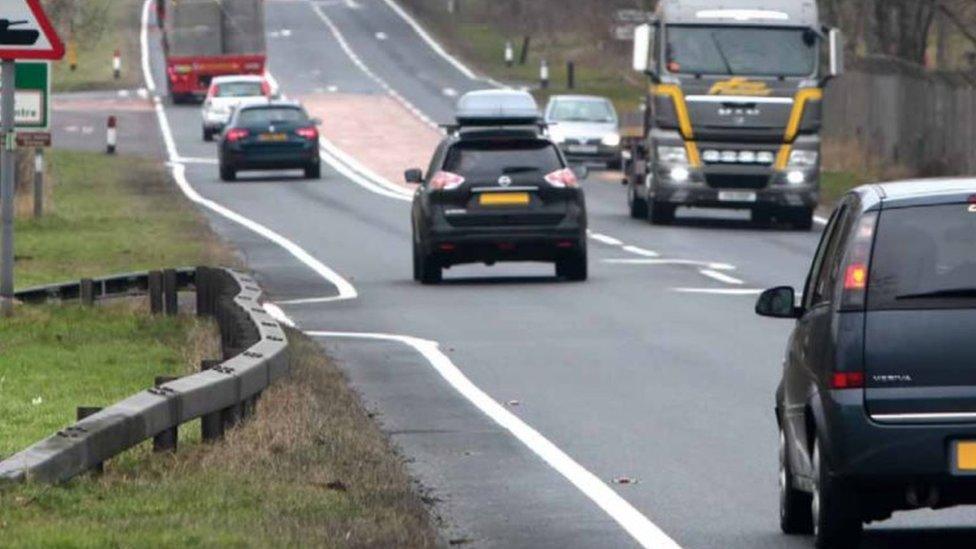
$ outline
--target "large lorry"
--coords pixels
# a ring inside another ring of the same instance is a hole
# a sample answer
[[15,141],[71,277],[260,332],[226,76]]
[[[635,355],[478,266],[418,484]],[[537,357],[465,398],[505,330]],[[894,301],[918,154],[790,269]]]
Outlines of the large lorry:
[[264,75],[266,62],[266,48],[264,0],[157,0],[157,11],[162,30],[169,90],[174,102],[200,101],[206,96],[211,80],[217,76],[241,74]]
[[648,219],[655,224],[671,224],[679,206],[751,209],[755,220],[766,224],[778,219],[801,229],[811,228],[820,190],[820,127],[824,85],[843,70],[843,45],[840,31],[820,25],[816,0],[660,0],[651,22],[639,26],[635,32],[634,69],[647,75],[651,81],[640,138],[632,140],[624,167],[631,217]]

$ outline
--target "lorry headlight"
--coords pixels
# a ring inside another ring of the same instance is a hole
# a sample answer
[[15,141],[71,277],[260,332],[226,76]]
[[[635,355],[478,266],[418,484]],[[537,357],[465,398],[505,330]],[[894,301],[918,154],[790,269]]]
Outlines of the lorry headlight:
[[679,164],[688,165],[688,158],[686,149],[682,146],[657,146],[657,156],[659,162],[671,164]]
[[619,134],[615,133],[611,133],[604,136],[602,140],[603,145],[610,147],[615,147],[619,146],[621,142],[621,138]]
[[672,181],[676,183],[684,183],[688,181],[690,177],[690,172],[686,167],[680,166],[676,166],[670,170],[669,176]]
[[789,184],[795,185],[799,185],[804,183],[806,179],[803,171],[797,170],[792,170],[787,173],[786,179]]
[[816,151],[802,150],[795,150],[790,153],[788,164],[789,167],[802,168],[814,168],[817,164],[819,157],[818,153]]

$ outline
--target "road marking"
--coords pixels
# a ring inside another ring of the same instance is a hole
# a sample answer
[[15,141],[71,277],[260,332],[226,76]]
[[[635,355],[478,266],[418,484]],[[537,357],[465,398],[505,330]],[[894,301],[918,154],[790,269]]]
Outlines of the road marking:
[[384,32],[380,31],[381,32],[376,32],[375,35],[376,39],[380,41],[385,41],[388,39],[388,35]]
[[287,300],[281,300],[275,301],[276,304],[285,306],[294,305],[319,304],[328,303],[343,300],[335,296],[330,297],[306,298]]
[[601,261],[606,264],[629,265],[676,265],[700,267],[718,271],[730,271],[737,270],[735,266],[723,263],[699,261],[695,260],[652,258],[642,259],[620,258],[612,258],[610,259],[602,259]]
[[439,129],[438,125],[370,69],[352,49],[339,29],[318,4],[316,4],[309,0],[309,4],[313,10],[329,29],[333,36],[349,59],[368,77],[415,116],[429,126]]
[[618,239],[600,233],[590,232],[588,236],[592,239],[605,244],[612,246],[622,246],[623,242]]
[[362,9],[362,7],[358,2],[357,0],[344,0],[344,4],[350,9],[354,9],[357,10]]
[[714,280],[728,284],[735,285],[740,285],[744,284],[744,281],[717,271],[709,269],[700,269],[699,273]]
[[277,304],[270,302],[265,302],[263,305],[264,310],[274,319],[289,327],[293,328],[297,327],[295,323]]
[[704,294],[726,295],[735,296],[752,296],[761,294],[764,290],[758,289],[729,289],[707,288],[672,288],[673,291],[681,293]]
[[635,246],[629,245],[625,245],[622,249],[627,252],[637,255],[650,258],[655,258],[661,256],[656,251],[649,250]]
[[472,80],[478,80],[477,75],[457,59],[448,53],[438,42],[433,39],[419,23],[393,0],[385,0],[386,4],[405,21],[432,50],[452,65],[465,76]]
[[825,226],[829,221],[829,219],[821,216],[814,216],[814,222],[817,224]]
[[409,346],[422,355],[447,383],[492,420],[511,434],[571,483],[619,524],[642,546],[666,549],[679,547],[677,543],[599,478],[574,460],[540,433],[513,414],[470,381],[440,348],[437,342],[407,336],[384,334],[308,331],[307,336],[329,339],[353,339],[395,342]]
[[[159,97],[154,97],[154,106],[170,162],[172,173],[177,185],[187,198],[230,220],[235,222],[277,244],[332,285],[337,289],[339,298],[346,300],[358,298],[358,292],[348,281],[292,241],[272,230],[216,202],[201,196],[190,184],[186,177],[186,165],[179,162],[180,157],[162,101]],[[151,70],[149,59],[148,34],[149,17],[152,0],[146,0],[143,7],[142,26],[140,39],[142,51],[142,67],[147,87],[150,91],[155,92],[156,86]]]
[[457,90],[449,87],[442,90],[442,94],[447,97],[456,97],[458,94]]

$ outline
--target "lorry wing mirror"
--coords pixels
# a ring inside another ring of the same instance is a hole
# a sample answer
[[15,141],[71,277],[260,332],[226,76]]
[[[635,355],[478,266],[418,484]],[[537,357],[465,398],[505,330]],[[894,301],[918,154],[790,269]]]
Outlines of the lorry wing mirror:
[[828,30],[829,53],[829,77],[833,78],[841,75],[844,71],[844,39],[843,34],[839,28],[832,28]]
[[655,25],[650,23],[645,23],[636,27],[634,33],[633,70],[650,76],[655,79],[657,75],[656,65],[652,56],[654,41],[655,41],[656,29]]

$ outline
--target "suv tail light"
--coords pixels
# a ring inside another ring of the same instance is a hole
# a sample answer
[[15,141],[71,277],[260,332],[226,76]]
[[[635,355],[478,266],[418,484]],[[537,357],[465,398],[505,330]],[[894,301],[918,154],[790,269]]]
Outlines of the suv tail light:
[[267,97],[270,97],[272,94],[272,92],[270,84],[267,80],[262,80],[261,85],[262,94]]
[[296,129],[295,132],[298,136],[302,137],[310,141],[317,141],[319,136],[316,127],[305,127]]
[[465,182],[465,178],[457,174],[445,171],[439,171],[431,178],[430,187],[433,190],[452,190],[457,188]]
[[878,212],[870,212],[863,215],[859,221],[843,264],[843,285],[840,305],[841,311],[862,311],[865,307],[869,280],[871,252],[873,245],[878,217]]
[[569,168],[564,168],[550,173],[545,176],[545,180],[552,186],[562,188],[575,188],[579,187],[578,181],[573,171]]
[[234,128],[227,131],[225,138],[228,142],[234,142],[239,141],[245,138],[249,135],[249,131],[246,129],[238,128]]

